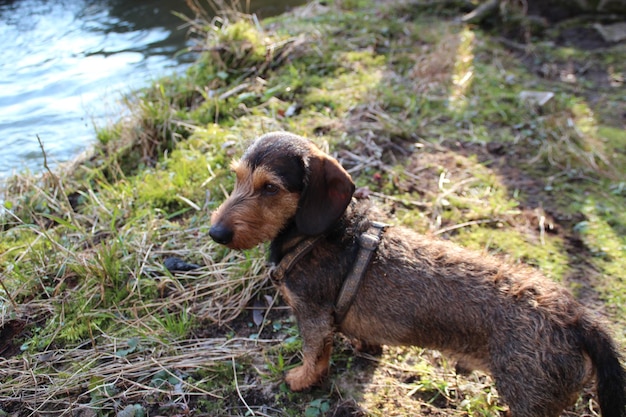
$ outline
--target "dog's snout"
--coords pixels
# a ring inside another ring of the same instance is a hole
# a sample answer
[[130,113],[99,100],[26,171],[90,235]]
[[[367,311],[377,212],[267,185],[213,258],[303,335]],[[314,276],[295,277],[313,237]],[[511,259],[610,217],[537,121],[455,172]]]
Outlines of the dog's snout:
[[220,244],[227,245],[232,241],[234,233],[231,229],[221,224],[216,224],[211,227],[209,231],[209,235],[214,241]]

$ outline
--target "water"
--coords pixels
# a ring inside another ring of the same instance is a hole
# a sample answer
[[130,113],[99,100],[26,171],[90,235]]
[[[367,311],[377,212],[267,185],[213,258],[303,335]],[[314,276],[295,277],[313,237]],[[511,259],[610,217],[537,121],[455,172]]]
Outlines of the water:
[[[27,170],[35,172],[43,170],[43,159],[37,136],[43,142],[50,165],[70,160],[93,144],[95,140],[94,126],[103,126],[117,119],[121,111],[119,100],[123,94],[146,85],[158,77],[182,71],[195,58],[181,52],[188,46],[183,21],[171,12],[175,11],[192,16],[184,0],[0,0],[0,147],[0,179],[12,173]],[[288,5],[301,5],[304,1],[280,1],[259,0],[251,2],[251,9],[263,17],[283,12]]]

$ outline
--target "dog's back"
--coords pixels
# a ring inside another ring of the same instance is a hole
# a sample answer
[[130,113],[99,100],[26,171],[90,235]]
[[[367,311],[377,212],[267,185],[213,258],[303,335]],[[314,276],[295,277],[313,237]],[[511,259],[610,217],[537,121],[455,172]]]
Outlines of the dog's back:
[[[578,393],[596,372],[598,381],[598,395],[604,416],[623,417],[625,404],[624,389],[625,379],[618,352],[611,339],[590,311],[578,303],[568,291],[530,267],[507,264],[495,257],[461,248],[449,242],[420,235],[404,228],[391,227],[386,232],[362,284],[363,289],[340,327],[341,331],[370,345],[383,344],[416,345],[440,350],[458,359],[465,368],[481,369],[494,375],[499,392],[510,406],[514,416],[554,416],[574,401]],[[367,216],[361,216],[363,224],[353,229],[367,230]],[[360,206],[367,210],[367,202]]]

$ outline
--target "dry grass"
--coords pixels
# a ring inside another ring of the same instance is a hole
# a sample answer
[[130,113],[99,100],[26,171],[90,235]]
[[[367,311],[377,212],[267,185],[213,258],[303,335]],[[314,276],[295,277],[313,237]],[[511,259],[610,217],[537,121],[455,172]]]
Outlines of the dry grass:
[[[159,291],[167,295],[166,306],[189,306],[190,313],[196,318],[222,326],[236,319],[241,313],[260,292],[270,286],[269,278],[264,269],[264,261],[262,257],[252,259],[253,264],[242,267],[241,263],[249,263],[243,256],[234,256],[227,262],[223,262],[203,267],[175,277],[163,276],[154,278],[159,282]],[[158,302],[153,305],[145,305],[149,309],[159,310],[163,302]],[[205,260],[212,252],[203,252]]]
[[[244,77],[261,76],[269,69],[280,66],[286,59],[293,59],[299,54],[303,44],[308,42],[304,36],[282,37],[275,33],[268,32],[264,29],[255,15],[249,13],[250,7],[249,0],[244,6],[240,1],[206,0],[206,5],[200,0],[185,0],[196,16],[192,19],[182,16],[188,23],[190,36],[196,39],[196,49],[210,54],[214,65],[225,70],[236,69],[243,70]],[[243,82],[220,96],[223,99],[246,90],[248,85]]]
[[[116,220],[105,193],[91,189],[81,193],[89,210],[74,211],[60,177],[50,172],[39,178],[24,176],[14,178],[7,189],[12,201],[30,201],[31,205],[22,205],[5,213],[5,237],[20,236],[25,243],[2,252],[0,260],[10,267],[0,275],[2,312],[0,326],[7,340],[2,340],[3,355],[0,359],[0,395],[2,407],[17,405],[23,415],[74,415],[76,411],[106,414],[125,404],[170,403],[182,407],[198,398],[220,397],[223,387],[210,385],[216,370],[231,369],[245,357],[258,355],[261,349],[278,341],[223,337],[225,326],[240,316],[242,312],[269,285],[262,256],[231,252],[222,257],[216,255],[220,250],[212,243],[204,228],[174,227],[160,218]],[[204,266],[185,273],[171,273],[164,268],[162,260],[171,256],[197,260]],[[10,341],[20,333],[26,336],[24,346],[13,346]],[[220,336],[185,339],[192,331]],[[130,207],[118,205],[116,209],[131,212]],[[35,210],[39,205],[47,209],[42,213]]]
[[[113,304],[91,301],[113,296],[109,291],[112,282],[77,276],[73,271],[57,278],[55,289],[50,289],[47,297],[23,300],[26,287],[12,289],[19,302],[2,303],[3,310],[1,328],[8,329],[11,323],[32,327],[32,323],[50,320],[45,327],[53,332],[45,341],[45,346],[34,350],[28,349],[20,355],[0,359],[0,396],[3,404],[19,404],[22,411],[29,410],[34,415],[74,415],[75,410],[99,410],[105,414],[115,408],[115,404],[174,403],[181,406],[197,398],[221,397],[220,383],[207,391],[216,370],[237,363],[244,357],[259,355],[260,350],[279,341],[224,337],[183,339],[192,329],[204,333],[198,326],[220,335],[226,332],[218,329],[234,320],[268,284],[261,257],[250,260],[241,254],[232,254],[220,262],[213,261],[215,249],[208,245],[197,247],[194,252],[206,261],[206,266],[183,274],[171,274],[153,261],[165,255],[189,258],[190,252],[182,250],[152,254],[152,246],[139,241],[125,243],[125,251],[136,251],[137,258],[142,259],[137,268],[127,272],[125,299]],[[92,251],[66,255],[66,264],[73,264],[72,271],[83,270],[90,274],[104,275],[106,260],[98,260],[98,248]],[[83,336],[73,335],[87,325],[88,338],[74,347],[67,341]],[[152,280],[159,294],[146,297],[146,280]],[[87,306],[82,312],[76,312],[72,297],[79,297]],[[170,235],[167,239],[181,242],[187,237]],[[30,249],[26,249],[21,256],[28,258]],[[205,379],[198,379],[197,375],[206,375]],[[134,256],[127,264],[136,262]],[[42,239],[53,239],[42,234]]]
[[[101,410],[110,409],[112,403],[141,403],[150,397],[166,403],[178,404],[180,408],[189,410],[189,406],[184,406],[194,397],[222,398],[220,386],[207,392],[206,387],[217,367],[223,367],[245,356],[257,354],[262,349],[277,342],[260,340],[213,338],[172,342],[146,343],[142,340],[137,341],[136,348],[129,352],[127,340],[104,340],[96,347],[78,347],[70,350],[58,349],[0,361],[0,377],[5,382],[0,387],[0,397],[7,402],[20,402],[24,410],[29,410],[31,415],[52,414],[60,416],[73,415],[81,409]],[[187,377],[190,373],[208,375],[204,378],[189,382]]]

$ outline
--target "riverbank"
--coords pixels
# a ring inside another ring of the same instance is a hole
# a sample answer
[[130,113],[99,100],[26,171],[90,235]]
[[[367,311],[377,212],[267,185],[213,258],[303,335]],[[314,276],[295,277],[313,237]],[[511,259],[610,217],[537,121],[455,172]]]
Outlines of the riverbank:
[[5,1],[0,3],[0,48],[5,52],[0,67],[2,86],[0,93],[0,146],[4,151],[0,159],[0,183],[10,175],[27,169],[37,173],[41,172],[41,154],[36,137],[40,138],[45,144],[50,165],[70,160],[94,143],[95,126],[104,126],[119,117],[122,108],[117,105],[119,96],[136,88],[147,86],[159,76],[184,69],[195,57],[186,53],[186,30],[178,28],[183,22],[171,12],[187,13],[184,2],[173,0],[140,0],[128,3],[111,0],[103,0],[96,3],[80,0],[69,3],[62,0]]
[[[64,171],[12,178],[2,192],[5,206],[1,227],[0,412],[24,414],[139,415],[438,415],[442,416],[497,415],[501,408],[490,378],[480,373],[457,377],[452,362],[435,352],[416,348],[386,348],[381,358],[358,357],[343,339],[337,338],[328,383],[307,393],[289,393],[282,380],[284,371],[298,364],[300,343],[295,323],[265,276],[264,247],[237,254],[212,243],[208,235],[211,213],[234,185],[228,165],[256,135],[273,130],[286,130],[308,137],[335,154],[356,180],[361,195],[367,195],[386,208],[392,222],[540,268],[549,278],[560,281],[607,319],[621,345],[626,347],[626,167],[623,99],[626,53],[622,44],[584,50],[564,41],[557,29],[526,45],[457,21],[461,8],[389,2],[347,1],[310,4],[289,14],[261,22],[238,12],[194,22],[193,31],[202,41],[203,56],[183,75],[161,79],[128,99],[129,117],[99,131],[94,154]],[[588,390],[569,412],[573,415],[598,411],[593,392]],[[538,104],[532,92],[553,93],[545,104]]]

